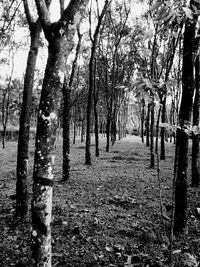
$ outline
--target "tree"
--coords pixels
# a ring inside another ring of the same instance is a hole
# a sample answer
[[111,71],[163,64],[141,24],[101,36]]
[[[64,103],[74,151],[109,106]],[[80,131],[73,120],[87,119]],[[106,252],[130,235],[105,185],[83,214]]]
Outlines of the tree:
[[27,0],[23,0],[24,8],[30,32],[30,45],[25,76],[24,81],[24,85],[23,98],[21,110],[18,141],[17,164],[17,171],[16,194],[16,212],[17,216],[24,220],[28,210],[28,201],[27,182],[29,154],[29,142],[30,120],[31,116],[32,96],[36,63],[40,42],[40,38],[41,28],[39,20],[36,20],[32,17]]
[[[98,42],[98,39],[99,33],[103,18],[106,12],[107,8],[109,4],[109,0],[106,0],[103,7],[101,14],[99,14],[99,9],[97,10],[98,12],[98,20],[96,28],[93,36],[92,37],[91,28],[91,19],[90,20],[90,38],[92,43],[90,60],[89,65],[89,88],[88,93],[87,112],[87,119],[86,138],[86,143],[85,160],[85,164],[90,165],[91,163],[91,153],[90,149],[91,143],[91,122],[92,102],[92,96],[94,95],[95,81],[95,64],[96,50]],[[97,4],[98,6],[98,2],[97,0]],[[91,15],[90,14],[90,19],[91,17]]]
[[78,38],[79,38],[78,43],[76,49],[75,57],[73,61],[72,68],[69,80],[69,83],[66,78],[65,76],[65,79],[63,89],[64,108],[63,109],[63,174],[62,181],[65,181],[69,179],[70,173],[70,121],[71,113],[70,115],[71,102],[70,100],[72,87],[75,74],[77,67],[77,63],[82,41],[83,34],[80,33],[80,23],[77,28]]
[[35,0],[41,25],[48,43],[48,57],[44,77],[39,107],[37,128],[35,150],[33,181],[32,218],[32,255],[34,262],[34,266],[51,266],[51,224],[52,204],[53,172],[55,155],[54,146],[58,124],[57,107],[57,92],[61,91],[63,87],[66,60],[74,45],[73,38],[78,24],[88,2],[87,0],[71,0],[58,21],[54,23],[51,23],[47,5],[44,0]]
[[[177,158],[176,183],[175,186],[175,205],[174,228],[174,233],[177,234],[185,231],[187,224],[187,179],[188,157],[188,141],[189,137],[188,132],[188,128],[190,124],[192,109],[194,90],[194,56],[195,30],[197,19],[196,14],[193,19],[187,17],[185,24],[184,38],[183,41],[183,56],[182,79],[182,95],[179,114],[179,126],[177,129],[177,140],[176,144]],[[192,1],[189,3],[192,4]]]
[[[193,133],[192,140],[192,186],[194,186],[198,187],[200,182],[200,175],[199,156],[199,134],[197,130],[197,133]],[[199,117],[200,99],[199,90],[200,90],[199,86],[200,78],[199,74],[200,76],[199,70],[200,72],[199,64],[200,64],[199,60],[199,56],[198,56],[195,62],[195,85],[196,89],[195,91],[195,95],[193,107],[193,128],[195,128],[195,126],[198,130],[199,122]]]

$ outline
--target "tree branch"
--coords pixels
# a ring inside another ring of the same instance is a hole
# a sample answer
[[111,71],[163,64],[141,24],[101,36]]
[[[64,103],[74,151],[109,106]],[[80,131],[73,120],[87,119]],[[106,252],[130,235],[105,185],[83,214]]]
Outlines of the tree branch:
[[23,0],[24,10],[25,10],[26,18],[30,29],[32,26],[34,22],[35,24],[35,21],[31,14],[29,7],[28,2],[27,0]]
[[64,11],[64,0],[59,0],[60,4],[60,14],[62,17],[62,15]]
[[40,19],[41,25],[44,31],[45,35],[48,35],[48,31],[51,25],[50,15],[49,13],[48,6],[50,5],[51,1],[52,0],[35,0],[37,8],[38,14]]

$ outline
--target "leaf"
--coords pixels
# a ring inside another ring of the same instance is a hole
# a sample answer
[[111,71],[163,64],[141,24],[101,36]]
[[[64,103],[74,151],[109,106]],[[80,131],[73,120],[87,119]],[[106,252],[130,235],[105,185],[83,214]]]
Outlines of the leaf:
[[171,253],[176,254],[177,254],[181,253],[181,249],[176,249],[178,250],[175,250]]
[[113,252],[113,248],[111,246],[107,245],[106,245],[105,249],[107,250],[105,251],[112,252]]
[[182,9],[183,9],[185,13],[187,18],[192,19],[193,19],[193,13],[191,9],[187,7],[182,7]]
[[144,79],[144,81],[147,87],[151,89],[153,89],[153,87],[149,79]]

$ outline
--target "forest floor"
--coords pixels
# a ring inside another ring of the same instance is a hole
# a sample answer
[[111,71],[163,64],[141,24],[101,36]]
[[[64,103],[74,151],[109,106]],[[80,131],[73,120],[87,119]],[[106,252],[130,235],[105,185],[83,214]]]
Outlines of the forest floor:
[[[105,139],[100,139],[100,158],[93,157],[92,166],[84,166],[84,144],[79,141],[71,147],[71,177],[69,181],[61,184],[62,166],[62,140],[58,141],[56,145],[56,154],[54,194],[53,201],[52,246],[53,267],[95,267],[106,266],[110,267],[157,266],[169,266],[167,260],[169,256],[170,234],[170,221],[171,211],[167,211],[166,207],[171,206],[173,177],[174,155],[174,144],[166,143],[166,160],[160,162],[160,172],[158,178],[157,159],[155,161],[156,165],[154,169],[149,168],[150,160],[149,149],[142,143],[140,138],[135,136],[129,136],[119,141],[111,148],[109,153],[105,153]],[[0,189],[0,266],[5,267],[31,267],[30,252],[30,219],[23,225],[18,225],[14,218],[16,171],[16,156],[17,142],[8,142],[5,149],[0,151],[0,164],[1,168]],[[199,190],[189,187],[188,194],[188,233],[175,238],[173,242],[173,266],[199,266],[197,262],[200,258],[200,221],[195,216],[195,208],[200,206]],[[30,167],[29,191],[31,199],[31,185],[32,167]],[[30,152],[31,161],[33,164],[33,143]],[[191,172],[189,169],[188,177],[190,185]],[[94,156],[94,145],[92,145],[92,153]]]

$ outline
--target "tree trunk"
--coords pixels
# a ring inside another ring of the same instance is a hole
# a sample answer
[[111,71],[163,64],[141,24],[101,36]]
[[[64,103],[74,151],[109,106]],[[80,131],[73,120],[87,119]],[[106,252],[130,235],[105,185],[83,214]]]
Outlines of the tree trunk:
[[70,110],[70,104],[71,87],[67,86],[66,81],[64,82],[63,91],[64,102],[63,115],[63,171],[62,180],[63,182],[68,180],[70,175],[70,121],[71,117]]
[[96,76],[96,62],[95,60],[94,73],[94,110],[95,130],[94,128],[95,134],[95,153],[96,157],[99,157],[99,122],[97,106],[98,102],[98,91],[96,89],[96,84],[95,80]]
[[107,116],[106,131],[106,152],[109,152],[110,144],[110,127],[111,123],[110,112],[108,112]]
[[141,101],[141,110],[142,108],[141,113],[141,135],[142,143],[144,143],[144,124],[145,110],[145,102],[144,97]]
[[193,60],[194,42],[195,34],[196,20],[187,19],[185,26],[184,38],[183,43],[183,59],[182,82],[182,96],[179,115],[179,124],[180,128],[177,129],[177,138],[176,142],[178,155],[177,156],[177,175],[175,189],[175,206],[174,229],[174,233],[177,234],[185,231],[187,224],[187,180],[188,158],[188,140],[189,138],[186,132],[187,128],[190,124],[192,108],[194,89],[194,84],[193,71],[194,65]]
[[[199,152],[199,133],[195,134],[193,134],[192,139],[192,186],[194,187],[198,187],[200,182],[200,177]],[[195,76],[196,90],[194,102],[193,107],[193,127],[197,127],[198,129],[199,123],[199,111],[200,105],[199,84],[200,80],[199,67],[199,56],[198,56],[195,62]]]
[[92,101],[94,90],[94,66],[95,52],[96,46],[93,44],[91,52],[91,56],[89,66],[89,89],[88,93],[87,112],[87,119],[86,138],[86,143],[85,160],[85,164],[90,165],[91,165],[91,149],[90,151],[91,143],[91,119],[92,107],[93,101]]
[[[80,51],[82,38],[83,34],[80,34],[80,31],[79,26],[77,30],[79,39],[76,49],[76,52],[72,67],[71,75],[70,76],[69,83],[68,85],[65,77],[65,83],[64,81],[63,92],[64,103],[63,114],[63,173],[62,182],[67,181],[70,177],[70,125],[71,115],[70,110],[71,100],[70,102],[71,91],[75,74],[77,68],[77,64],[78,56]],[[63,10],[63,2],[61,6]]]
[[151,157],[150,162],[150,168],[154,168],[155,163],[154,162],[154,102],[153,99],[151,104],[150,111],[151,117],[150,132],[150,152],[151,156],[149,157]]
[[84,141],[85,131],[85,123],[84,114],[83,117],[81,124],[81,143],[85,142]]
[[[95,79],[95,64],[96,50],[98,38],[99,33],[101,24],[104,16],[105,15],[108,4],[108,0],[106,0],[103,7],[101,14],[98,18],[98,21],[97,26],[94,33],[94,36],[92,37],[90,32],[90,37],[92,41],[91,54],[89,65],[89,89],[88,94],[87,113],[87,120],[86,139],[86,143],[85,160],[85,164],[90,165],[91,163],[91,153],[90,149],[91,143],[91,123],[92,103],[92,97],[94,93]],[[90,22],[90,31],[91,29],[91,20]]]
[[149,147],[150,143],[149,139],[150,135],[149,131],[150,119],[150,111],[151,105],[152,104],[148,103],[147,110],[146,121],[145,125],[146,131],[146,146]]
[[54,147],[58,124],[57,105],[57,92],[61,91],[63,87],[65,64],[68,57],[74,45],[73,39],[76,31],[76,27],[80,20],[80,12],[84,12],[88,1],[74,0],[69,2],[68,6],[64,11],[60,19],[57,23],[51,24],[47,8],[44,3],[39,0],[36,0],[37,9],[39,14],[40,21],[49,45],[48,48],[48,58],[43,83],[39,107],[35,151],[33,182],[32,217],[32,255],[35,267],[52,267],[51,259],[52,255],[51,250],[51,235],[52,205],[53,173],[55,157],[55,151]]
[[158,145],[159,133],[159,129],[160,117],[161,111],[161,107],[160,105],[157,117],[156,133],[156,142],[155,149],[155,153],[158,154]]
[[24,85],[23,100],[21,109],[18,141],[17,162],[17,171],[16,194],[16,216],[22,219],[20,220],[24,220],[27,214],[28,210],[28,195],[27,188],[28,172],[29,150],[29,138],[31,110],[32,101],[32,97],[34,78],[36,62],[38,53],[41,28],[39,21],[37,21],[33,26],[31,32],[31,39],[30,50],[28,56]]
[[[165,127],[161,127],[161,145],[160,158],[161,160],[165,160]],[[162,105],[162,111],[161,122],[164,123],[166,122],[166,98],[165,96],[161,103]]]

